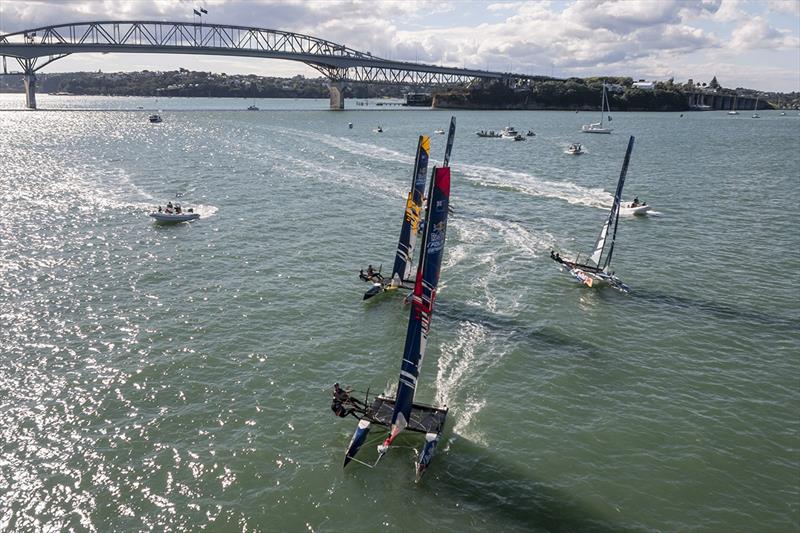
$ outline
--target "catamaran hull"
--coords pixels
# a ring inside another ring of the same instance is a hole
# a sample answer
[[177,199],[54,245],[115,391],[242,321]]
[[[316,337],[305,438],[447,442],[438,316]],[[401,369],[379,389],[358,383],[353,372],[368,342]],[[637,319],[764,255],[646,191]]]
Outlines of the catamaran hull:
[[416,482],[420,481],[422,476],[426,471],[432,460],[434,455],[441,435],[437,433],[427,433],[425,436],[425,443],[422,450],[419,455],[416,465]]
[[371,422],[363,418],[359,423],[347,449],[344,460],[343,467],[346,467],[355,456],[363,445],[371,428]]
[[607,274],[603,272],[589,272],[579,268],[573,268],[568,271],[577,281],[590,288],[600,288],[605,286],[609,286],[626,293],[630,292],[630,288],[618,278],[612,274]]

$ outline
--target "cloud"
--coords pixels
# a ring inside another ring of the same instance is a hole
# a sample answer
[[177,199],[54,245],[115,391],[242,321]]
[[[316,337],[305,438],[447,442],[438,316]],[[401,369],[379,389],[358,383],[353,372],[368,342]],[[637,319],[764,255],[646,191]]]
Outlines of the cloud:
[[[482,3],[433,0],[249,0],[120,0],[116,1],[64,0],[60,2],[37,0],[0,0],[0,31],[13,31],[67,21],[122,19],[192,21],[192,9],[203,4],[209,12],[206,22],[262,27],[308,34],[391,59],[548,75],[556,65],[558,76],[612,74],[642,77],[648,72],[683,71],[685,66],[705,56],[734,64],[743,50],[773,52],[768,61],[780,58],[782,67],[799,79],[797,62],[784,51],[798,48],[798,29],[775,29],[776,13],[795,13],[800,3],[795,0],[772,0],[768,3],[739,0],[584,0],[512,2],[504,1]],[[741,70],[756,71],[766,59],[753,57]],[[285,62],[293,68],[306,69],[297,63]],[[430,16],[444,12],[448,16]]]
[[769,25],[763,17],[757,16],[744,23],[732,32],[731,44],[732,48],[741,50],[764,49],[797,49],[800,45],[800,40],[797,36],[792,36],[790,31],[778,29]]

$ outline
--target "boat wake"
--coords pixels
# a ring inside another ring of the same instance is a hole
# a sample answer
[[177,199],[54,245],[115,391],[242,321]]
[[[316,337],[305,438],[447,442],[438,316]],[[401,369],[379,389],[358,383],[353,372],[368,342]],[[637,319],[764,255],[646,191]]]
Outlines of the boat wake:
[[[483,353],[483,350],[475,350],[486,343],[487,335],[486,328],[482,325],[467,321],[462,321],[459,325],[458,337],[452,342],[442,344],[438,364],[436,380],[436,404],[451,407],[457,401],[456,395],[462,388],[462,384],[475,377],[471,375],[476,365],[477,353]],[[469,424],[473,417],[485,404],[485,399],[468,396],[463,401],[459,401],[459,407],[456,411],[456,422],[454,428],[455,432],[466,435]],[[480,435],[469,434],[470,439],[479,440]]]
[[[612,194],[600,188],[588,188],[569,182],[557,182],[542,180],[528,173],[481,165],[458,164],[455,168],[460,176],[482,187],[506,189],[532,196],[559,199],[573,204],[605,209],[613,199]],[[365,157],[384,162],[402,163],[411,166],[415,162],[412,156],[373,144],[354,141],[350,138],[285,129],[280,131],[286,134],[307,138],[361,158]],[[431,158],[431,162],[440,165],[441,161]]]

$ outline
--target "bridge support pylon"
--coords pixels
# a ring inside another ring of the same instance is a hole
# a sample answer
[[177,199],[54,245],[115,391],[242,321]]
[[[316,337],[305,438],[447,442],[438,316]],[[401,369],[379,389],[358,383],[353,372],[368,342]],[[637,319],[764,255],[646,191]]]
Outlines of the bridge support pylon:
[[330,100],[330,110],[345,110],[344,101],[344,83],[341,81],[336,81],[332,80],[329,82]]
[[36,110],[36,74],[31,69],[30,71],[26,70],[23,77],[26,97],[26,105],[27,109]]

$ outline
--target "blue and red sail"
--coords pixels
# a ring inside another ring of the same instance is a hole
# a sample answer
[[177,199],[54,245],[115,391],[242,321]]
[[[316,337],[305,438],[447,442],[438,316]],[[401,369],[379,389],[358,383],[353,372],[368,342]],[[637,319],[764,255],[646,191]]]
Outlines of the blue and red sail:
[[450,188],[450,168],[435,168],[428,203],[425,230],[423,236],[421,256],[414,288],[411,310],[393,415],[391,433],[382,446],[388,447],[397,435],[407,426],[410,419],[419,372],[424,356],[437,289],[444,250],[447,223]]

